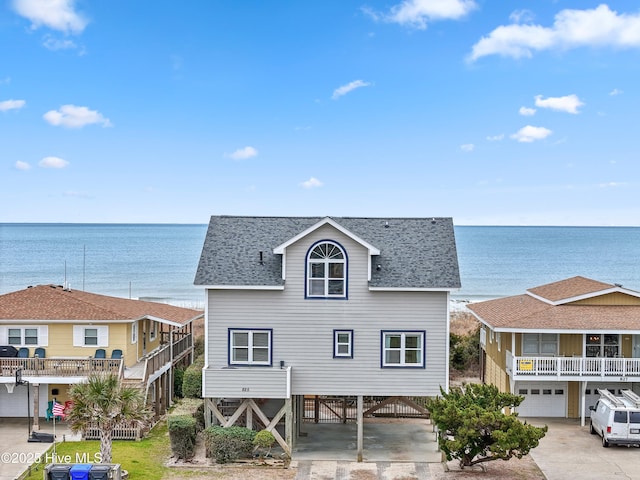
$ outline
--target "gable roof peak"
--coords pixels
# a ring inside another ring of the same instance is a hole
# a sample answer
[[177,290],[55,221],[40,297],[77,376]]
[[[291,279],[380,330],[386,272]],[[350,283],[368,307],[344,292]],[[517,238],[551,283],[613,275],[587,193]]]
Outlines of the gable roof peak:
[[607,283],[580,276],[575,276],[569,278],[536,287],[527,290],[527,294],[544,302],[557,305],[582,298],[590,297],[614,291],[622,291],[621,286]]
[[312,232],[325,225],[330,225],[353,240],[360,244],[368,250],[370,255],[379,255],[380,251],[379,249],[341,225],[331,217],[326,216],[316,223],[308,228],[304,230],[280,245],[274,248],[273,253],[276,254],[284,254],[286,248]]

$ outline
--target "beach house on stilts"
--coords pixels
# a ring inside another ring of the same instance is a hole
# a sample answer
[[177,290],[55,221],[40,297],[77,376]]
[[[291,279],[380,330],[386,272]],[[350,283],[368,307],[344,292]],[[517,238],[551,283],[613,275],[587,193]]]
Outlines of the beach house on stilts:
[[205,289],[205,366],[202,374],[206,422],[230,426],[236,424],[272,431],[281,448],[290,456],[299,436],[305,434],[305,422],[321,423],[329,416],[357,424],[357,459],[361,460],[367,445],[365,415],[388,408],[410,408],[414,414],[426,414],[419,398],[438,395],[441,388],[448,389],[449,293],[460,285],[453,221],[449,218],[255,217],[213,216],[210,221],[194,283]]

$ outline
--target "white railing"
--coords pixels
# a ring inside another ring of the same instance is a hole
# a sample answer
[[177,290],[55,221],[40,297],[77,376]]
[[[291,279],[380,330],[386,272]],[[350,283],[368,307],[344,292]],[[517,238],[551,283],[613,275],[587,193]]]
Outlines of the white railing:
[[511,368],[512,376],[530,377],[534,376],[583,377],[640,377],[640,358],[599,358],[585,357],[545,357],[513,356],[507,351],[507,369]]

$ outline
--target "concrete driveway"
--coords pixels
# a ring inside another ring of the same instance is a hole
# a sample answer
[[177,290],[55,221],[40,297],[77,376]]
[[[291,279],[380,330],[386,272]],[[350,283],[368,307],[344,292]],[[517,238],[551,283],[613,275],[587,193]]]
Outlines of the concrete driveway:
[[[14,480],[49,449],[54,445],[51,443],[38,443],[28,442],[29,432],[26,418],[1,418],[0,423],[0,480]],[[72,434],[66,423],[57,422],[55,434],[58,442],[75,440],[79,439],[79,435]],[[53,423],[40,419],[40,432],[53,433]]]
[[589,433],[588,418],[586,427],[580,427],[579,420],[548,418],[527,418],[528,423],[540,426],[545,424],[549,426],[549,430],[538,447],[532,450],[531,455],[548,480],[564,480],[573,478],[583,480],[617,480],[621,479],[630,480],[640,480],[640,447],[615,447],[603,448],[600,437]]

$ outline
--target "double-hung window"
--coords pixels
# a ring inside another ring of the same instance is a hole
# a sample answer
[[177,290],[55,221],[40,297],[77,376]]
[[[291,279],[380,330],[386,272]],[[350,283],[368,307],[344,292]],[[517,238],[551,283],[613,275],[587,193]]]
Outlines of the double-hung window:
[[7,341],[9,345],[15,346],[19,346],[38,345],[38,328],[34,327],[30,327],[18,328],[19,327],[11,328],[11,327],[7,329]]
[[353,330],[334,330],[334,358],[353,358]]
[[346,255],[344,251],[337,243],[329,241],[322,241],[311,248],[307,256],[307,269],[306,296],[313,298],[346,298],[346,288],[347,268]]
[[229,329],[229,363],[233,365],[264,365],[269,366],[272,362],[272,344],[271,340],[272,336],[272,329]]
[[98,329],[96,328],[85,328],[84,331],[84,345],[87,346],[97,346],[98,344]]
[[553,356],[557,354],[558,348],[558,335],[554,333],[522,333],[522,354],[525,356]]
[[411,367],[424,368],[425,364],[425,331],[381,331],[382,349],[382,367]]

